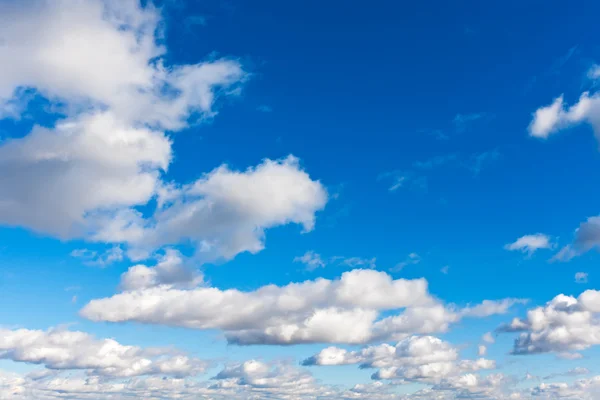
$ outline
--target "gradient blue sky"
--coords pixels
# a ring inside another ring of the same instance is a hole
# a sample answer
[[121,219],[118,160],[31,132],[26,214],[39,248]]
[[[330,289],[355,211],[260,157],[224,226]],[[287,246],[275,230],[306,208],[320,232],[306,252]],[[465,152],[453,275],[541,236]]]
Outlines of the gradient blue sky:
[[[223,84],[208,108],[200,107],[177,128],[146,123],[172,140],[172,160],[167,171],[159,171],[161,182],[191,183],[223,164],[236,171],[245,171],[269,160],[284,160],[290,153],[300,160],[293,170],[307,172],[309,181],[327,190],[326,206],[310,205],[315,229],[305,229],[293,218],[266,226],[262,251],[239,251],[232,257],[204,257],[192,238],[153,246],[145,259],[130,255],[135,245],[125,240],[93,239],[89,225],[83,234],[60,236],[50,228],[41,230],[13,210],[13,189],[37,185],[34,167],[7,146],[27,140],[35,124],[49,128],[89,113],[118,110],[120,102],[65,91],[59,79],[45,82],[43,64],[16,55],[35,51],[17,28],[0,31],[0,174],[18,179],[0,179],[0,322],[3,336],[19,328],[30,330],[66,329],[141,347],[172,346],[212,364],[198,376],[211,378],[228,365],[253,360],[304,369],[322,385],[341,385],[334,398],[364,398],[349,392],[356,384],[372,383],[373,369],[359,369],[357,365],[300,367],[301,362],[331,345],[354,350],[383,341],[348,344],[334,341],[240,346],[226,341],[223,329],[196,329],[153,323],[95,321],[80,312],[93,299],[111,298],[117,291],[123,274],[136,263],[151,266],[166,247],[179,250],[190,267],[203,275],[201,286],[249,292],[270,284],[279,286],[321,278],[336,279],[355,268],[373,269],[394,279],[427,279],[430,294],[454,311],[489,300],[526,299],[496,313],[451,323],[448,329],[406,334],[436,336],[460,350],[460,359],[475,359],[483,336],[516,319],[527,320],[527,310],[543,307],[557,295],[577,296],[597,286],[599,230],[587,219],[597,214],[600,153],[594,130],[600,134],[600,97],[595,95],[600,77],[597,20],[600,6],[597,2],[523,1],[394,2],[302,1],[166,1],[139,4],[129,0],[131,16],[151,10],[157,29],[145,34],[165,47],[160,59],[168,71],[182,65],[223,61],[240,67],[234,82]],[[366,394],[365,398],[426,390],[414,398],[437,399],[436,389],[447,398],[595,398],[600,383],[590,383],[598,373],[599,308],[578,305],[556,313],[587,313],[589,328],[552,323],[545,330],[563,329],[573,335],[564,342],[543,341],[539,350],[511,356],[518,333],[501,333],[484,356],[496,362],[495,369],[473,372],[481,377],[501,373],[507,381],[490,389],[466,389],[455,382],[461,374],[414,379],[406,376],[384,381],[388,393]],[[87,367],[61,367],[46,359],[19,359],[0,336],[0,370],[24,375],[23,392],[11,387],[9,396],[38,397],[41,383],[26,374],[46,368],[54,374],[92,374]],[[0,9],[0,24],[10,18],[26,25],[34,14],[43,21],[60,15],[47,10],[69,8],[69,1],[7,1]],[[76,256],[83,248],[100,255],[116,246],[124,252],[111,263]],[[150,219],[156,209],[156,192],[140,204],[125,204]],[[238,379],[239,398],[271,398],[247,384]],[[33,208],[60,192],[28,190]],[[36,23],[39,35],[72,35],[67,14],[63,33]],[[567,109],[589,91],[589,105],[577,116]],[[540,389],[541,382],[572,382],[583,379],[579,387]],[[325,265],[312,269],[298,259],[306,254],[319,255]],[[328,398],[323,394],[283,394],[273,388],[272,398]],[[563,95],[565,104],[546,114],[533,114]],[[106,398],[96,394],[73,392],[65,398]],[[116,7],[112,1],[85,0],[82,4]],[[138,398],[170,398],[167,394],[153,394]],[[81,180],[96,179],[82,168]],[[535,336],[537,331],[530,326],[522,334]],[[403,311],[383,311],[379,319]],[[88,214],[112,206],[85,209]],[[99,64],[113,53],[99,54]],[[145,125],[142,117],[130,126]],[[36,71],[19,75],[15,69]],[[217,216],[206,224],[219,224]]]

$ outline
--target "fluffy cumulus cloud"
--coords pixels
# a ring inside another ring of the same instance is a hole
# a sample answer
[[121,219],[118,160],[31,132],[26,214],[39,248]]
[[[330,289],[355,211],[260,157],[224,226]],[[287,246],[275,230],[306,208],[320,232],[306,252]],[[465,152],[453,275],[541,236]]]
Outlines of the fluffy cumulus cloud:
[[595,345],[600,344],[600,292],[593,290],[588,290],[580,294],[577,298],[560,294],[543,306],[537,307],[528,311],[525,319],[516,318],[510,323],[499,327],[499,332],[521,332],[515,341],[512,353],[518,355],[554,352],[559,354],[574,355]]
[[[129,286],[128,290],[108,298],[93,300],[81,310],[81,315],[94,321],[124,322],[129,321],[177,326],[199,329],[221,329],[230,343],[253,344],[332,343],[365,343],[380,339],[401,339],[415,333],[445,332],[451,324],[465,317],[483,317],[506,312],[517,300],[487,301],[479,305],[458,309],[451,305],[446,306],[431,296],[425,279],[393,279],[385,273],[372,270],[351,270],[335,280],[319,279],[281,286],[269,285],[247,293],[234,289],[222,290],[212,287],[199,287],[187,290],[167,285],[158,286],[152,285]],[[381,317],[384,311],[390,311],[392,315]]]
[[526,235],[519,238],[514,242],[505,245],[505,249],[511,251],[520,251],[529,255],[531,255],[538,250],[543,249],[549,249],[553,247],[551,240],[549,236],[544,234],[538,233],[539,234]]
[[[162,245],[191,240],[209,258],[230,258],[242,251],[256,252],[263,248],[264,230],[275,225],[299,223],[308,231],[315,225],[315,212],[324,207],[328,195],[321,184],[310,179],[293,156],[277,161],[266,160],[257,167],[241,172],[222,166],[187,185],[162,181],[173,159],[172,148],[173,132],[189,126],[189,122],[215,117],[217,97],[234,93],[247,76],[240,63],[233,59],[212,59],[186,65],[166,65],[163,56],[167,53],[162,39],[160,10],[136,0],[83,0],[75,3],[65,0],[29,0],[24,2],[8,1],[0,4],[0,59],[13,60],[0,66],[0,117],[19,117],[19,103],[24,110],[33,94],[50,102],[52,112],[45,118],[55,122],[35,126],[26,136],[4,140],[0,146],[0,169],[11,172],[0,175],[0,224],[25,227],[64,239],[78,238],[111,243],[124,243],[130,247],[129,253],[143,258]],[[159,207],[144,216],[138,208],[147,204],[157,198]]]
[[46,370],[39,370],[26,375],[20,375],[0,371],[0,398],[22,400],[35,398],[41,400],[74,399],[92,400],[109,397],[116,400],[136,398],[153,399],[178,399],[189,400],[201,398],[220,400],[231,399],[256,400],[260,399],[335,400],[365,399],[374,400],[454,400],[474,399],[515,400],[564,399],[595,400],[599,392],[600,380],[598,376],[587,379],[580,379],[570,384],[560,382],[540,384],[530,388],[517,387],[519,380],[499,373],[489,374],[485,376],[469,373],[445,378],[441,382],[409,394],[398,394],[396,384],[377,381],[367,384],[357,384],[348,389],[322,384],[307,371],[284,363],[267,363],[255,360],[250,360],[239,364],[227,366],[210,381],[187,378],[148,376],[123,379],[106,379],[98,377],[85,377]]
[[229,259],[241,252],[247,251],[255,253],[263,249],[265,230],[271,227],[291,223],[300,224],[306,232],[312,230],[315,224],[315,213],[323,208],[327,201],[327,191],[318,181],[313,181],[306,172],[301,169],[297,158],[290,156],[281,160],[266,160],[255,168],[250,168],[243,172],[232,170],[226,166],[219,167],[192,184],[179,187],[171,185],[162,192],[158,199],[162,206],[157,211],[150,226],[143,228],[144,234],[130,241],[133,246],[143,249],[190,240],[195,243],[204,257]]
[[36,127],[26,137],[6,141],[0,148],[0,168],[11,172],[0,176],[0,222],[11,225],[20,225],[64,238],[70,238],[85,235],[95,210],[112,209],[144,204],[153,196],[159,181],[159,171],[167,168],[171,158],[171,142],[163,133],[147,128],[131,126],[117,119],[113,113],[107,111],[83,115],[62,121],[52,128]]
[[[586,91],[581,94],[577,102],[570,106],[566,106],[563,95],[558,97],[550,104],[539,108],[533,114],[533,118],[529,126],[530,135],[536,137],[545,139],[561,130],[583,123],[590,124],[597,138],[600,138],[600,93]],[[600,67],[594,64],[588,71],[588,78],[592,80],[596,80],[600,78]]]
[[323,366],[357,364],[362,368],[379,368],[373,375],[373,379],[389,379],[427,383],[438,383],[447,377],[459,375],[467,371],[474,371],[488,369],[493,369],[497,366],[494,361],[481,358],[477,360],[458,360],[458,350],[449,344],[436,337],[428,336],[413,336],[399,342],[394,346],[387,344],[366,347],[357,351],[350,351],[335,347],[330,347],[307,359],[302,364],[307,365],[318,365]]
[[600,376],[596,376],[589,379],[581,379],[577,380],[571,384],[565,382],[549,383],[543,383],[531,389],[530,393],[534,398],[549,399],[567,399],[590,400],[596,400],[600,394]]
[[595,93],[583,92],[577,102],[569,107],[565,106],[563,96],[558,97],[549,105],[539,108],[533,115],[533,119],[529,127],[530,136],[546,139],[551,135],[559,131],[585,122],[591,125],[597,138],[600,136],[600,93]]
[[186,376],[195,375],[203,371],[207,364],[203,361],[162,349],[145,349],[135,346],[129,346],[123,345],[112,339],[97,339],[86,333],[59,329],[46,331],[22,329],[12,330],[0,329],[0,359],[6,359],[18,362],[40,364],[52,370],[86,370],[90,375],[116,377],[127,377],[145,375],[155,375]]
[[311,375],[309,371],[281,362],[267,363],[255,360],[249,360],[239,364],[227,366],[210,380],[201,380],[194,378],[185,378],[150,376],[135,377],[124,379],[93,376],[82,376],[47,370],[39,370],[23,376],[0,371],[0,399],[11,399],[22,400],[35,398],[40,400],[61,399],[90,399],[109,398],[119,400],[135,398],[152,399],[179,399],[189,400],[204,398],[219,400],[232,399],[248,400],[269,399],[330,399],[356,399],[389,400],[398,398],[397,394],[390,393],[391,386],[378,382],[371,384],[359,384],[349,389],[322,384]]
[[159,258],[155,266],[151,267],[141,264],[135,265],[129,268],[126,272],[122,274],[120,288],[125,291],[140,289],[164,285],[171,287],[194,287],[199,285],[203,280],[202,274],[198,271],[186,265],[186,261],[178,250],[168,248]]
[[4,103],[19,95],[22,88],[37,90],[42,96],[63,106],[69,114],[84,109],[110,109],[117,120],[128,122],[140,122],[175,130],[185,126],[190,115],[196,112],[208,117],[215,112],[212,108],[217,89],[227,87],[239,81],[245,75],[237,62],[224,59],[186,65],[165,65],[162,57],[167,49],[159,43],[161,15],[152,5],[142,6],[138,0],[87,0],[74,3],[67,0],[29,0],[25,2],[9,1],[3,2],[0,12],[0,35],[3,39],[0,58],[15,61],[2,66],[0,82],[0,98]]

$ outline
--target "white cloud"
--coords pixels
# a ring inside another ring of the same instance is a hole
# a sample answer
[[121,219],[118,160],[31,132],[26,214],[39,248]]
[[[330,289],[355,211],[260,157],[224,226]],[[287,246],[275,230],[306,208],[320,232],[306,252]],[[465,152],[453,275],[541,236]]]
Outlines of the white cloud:
[[[3,2],[0,6],[0,60],[11,60],[0,65],[0,105],[14,104],[18,97],[33,90],[48,100],[62,118],[47,127],[37,126],[25,137],[5,140],[0,147],[0,169],[11,172],[0,176],[0,224],[21,226],[65,239],[88,238],[118,242],[138,239],[144,231],[130,219],[137,214],[130,208],[147,204],[162,186],[161,174],[167,170],[172,158],[171,140],[164,131],[185,128],[190,118],[210,118],[216,114],[213,106],[218,95],[244,80],[245,74],[238,61],[226,59],[213,60],[189,65],[164,65],[165,48],[161,43],[161,14],[152,5],[142,6],[139,1],[83,0],[75,4],[67,0],[33,0],[24,2]],[[106,238],[113,228],[123,226],[114,235]]]
[[577,298],[560,294],[544,306],[529,310],[525,319],[515,318],[511,323],[498,328],[502,332],[522,332],[515,341],[512,354],[529,354],[553,352],[562,354],[582,351],[592,346],[600,344],[600,323],[598,318],[600,313],[600,292],[589,290],[584,292]]
[[82,259],[85,265],[104,267],[109,265],[113,263],[122,261],[124,257],[124,251],[118,246],[113,246],[102,253],[98,254],[98,252],[83,248],[84,249],[79,249],[73,250],[70,254],[72,257]]
[[577,272],[575,275],[575,282],[578,283],[587,283],[588,281],[588,273],[582,272]]
[[600,216],[593,216],[595,217],[590,217],[577,228],[575,232],[575,237],[572,244],[563,247],[553,258],[553,260],[560,261],[568,261],[588,251],[600,248]]
[[545,139],[560,130],[568,128],[584,122],[589,123],[595,132],[596,136],[600,136],[600,97],[599,93],[595,93],[583,92],[577,103],[567,108],[565,106],[563,96],[556,98],[553,103],[547,106],[539,108],[533,115],[533,119],[529,127],[530,135],[536,137]]
[[476,113],[460,114],[460,113],[455,115],[453,122],[457,131],[461,132],[466,130],[467,127],[475,122],[484,118],[489,115],[485,113]]
[[359,343],[369,340],[376,334],[375,322],[380,310],[388,310],[413,306],[429,307],[435,303],[427,291],[427,283],[423,280],[393,280],[385,273],[369,270],[353,270],[342,275],[341,279],[333,281],[324,279],[291,284],[281,287],[269,285],[252,292],[241,292],[233,289],[224,291],[214,288],[199,288],[188,290],[159,287],[121,293],[107,299],[93,300],[82,311],[82,315],[93,320],[105,320],[114,322],[133,321],[183,326],[200,329],[223,329],[230,342],[249,344],[254,343],[338,342]]
[[338,261],[340,265],[343,265],[352,268],[369,268],[373,269],[376,268],[376,257],[371,258],[353,257],[339,257],[335,256],[337,257],[332,257],[331,261]]
[[[143,258],[159,247],[184,241],[195,243],[205,259],[231,258],[243,251],[255,253],[264,247],[265,229],[289,223],[301,224],[307,232],[315,226],[315,212],[323,208],[328,194],[319,182],[311,180],[293,156],[277,161],[266,160],[255,168],[240,172],[223,165],[187,186],[162,180],[172,160],[172,135],[165,132],[184,129],[191,120],[211,118],[216,114],[214,104],[218,95],[234,92],[246,75],[238,61],[230,59],[216,59],[188,65],[164,65],[165,48],[161,43],[161,14],[150,4],[143,6],[137,1],[81,0],[74,5],[68,0],[32,0],[25,2],[2,3],[0,13],[0,59],[11,60],[0,65],[0,105],[10,103],[26,89],[34,90],[59,108],[61,119],[49,127],[36,126],[25,137],[5,140],[0,147],[0,169],[11,172],[0,175],[0,224],[25,227],[64,239],[76,238],[128,245],[128,255]],[[159,206],[141,213],[137,207],[148,205],[154,198]]]
[[594,80],[596,79],[600,79],[600,65],[594,64],[588,71],[588,76],[589,78]]
[[255,168],[250,168],[243,172],[232,170],[225,165],[214,170],[192,184],[181,187],[172,186],[167,194],[167,199],[159,198],[163,205],[153,216],[151,225],[144,228],[144,235],[129,242],[134,247],[150,250],[165,245],[176,244],[182,241],[190,241],[196,245],[204,259],[230,259],[240,252],[256,253],[264,248],[265,229],[291,223],[300,224],[306,232],[312,230],[315,224],[315,213],[324,208],[328,198],[326,190],[320,182],[311,180],[310,176],[300,168],[299,160],[292,156],[279,160],[265,160]]
[[491,332],[488,332],[482,336],[482,341],[486,343],[491,344],[495,343],[495,338]]
[[479,345],[478,348],[478,356],[480,356],[481,357],[486,355],[487,351],[487,347],[484,345]]
[[413,336],[399,342],[394,346],[386,344],[366,347],[358,351],[350,351],[335,347],[330,347],[307,359],[302,364],[307,365],[317,365],[324,366],[358,364],[363,368],[379,368],[373,375],[373,379],[399,379],[409,381],[436,383],[447,377],[457,375],[466,371],[474,371],[484,369],[493,369],[497,366],[494,361],[482,359],[476,360],[458,360],[458,350],[440,339],[432,336]]
[[39,364],[55,370],[88,370],[91,375],[119,377],[160,374],[160,375],[185,376],[194,375],[203,371],[206,366],[206,362],[168,351],[157,349],[145,349],[135,346],[125,346],[111,339],[97,339],[87,333],[57,329],[47,331],[20,329],[14,330],[0,329],[0,358],[20,362]]
[[63,238],[68,238],[85,236],[96,211],[120,208],[144,204],[153,196],[159,181],[159,171],[167,168],[171,158],[171,142],[163,133],[140,127],[132,127],[116,119],[112,112],[100,112],[95,114],[83,115],[60,123],[53,129],[37,127],[28,135],[20,139],[6,140],[0,147],[0,168],[11,173],[0,175],[0,222],[4,224],[25,226],[40,232],[47,233]]
[[327,386],[320,383],[307,371],[283,362],[266,362],[250,360],[241,363],[227,366],[210,381],[197,379],[192,377],[180,378],[164,376],[138,376],[124,379],[102,376],[82,376],[68,372],[41,370],[23,376],[0,371],[0,399],[28,400],[33,398],[41,400],[73,399],[84,400],[95,400],[108,397],[115,400],[124,400],[134,398],[191,400],[201,398],[208,398],[216,400],[238,399],[242,400],[275,399],[321,399],[325,400],[350,399],[388,400],[396,399],[397,395],[389,392],[389,385],[378,382],[371,384],[359,384],[348,390],[334,386]]
[[553,246],[550,238],[548,235],[537,233],[538,234],[526,235],[519,238],[514,242],[506,245],[504,249],[512,251],[520,251],[527,254],[531,255],[535,252],[540,249],[551,249]]
[[312,251],[307,251],[304,255],[295,257],[293,261],[295,262],[299,262],[305,265],[307,270],[311,271],[320,268],[324,267],[326,264],[322,259],[319,254],[311,250]]
[[128,291],[164,285],[171,287],[194,287],[202,283],[203,277],[200,272],[185,265],[185,260],[179,251],[167,248],[162,256],[159,257],[157,263],[154,267],[150,267],[140,264],[130,267],[126,272],[122,274],[120,286],[122,290]]
[[480,318],[489,316],[494,315],[503,314],[507,313],[512,306],[518,304],[525,304],[529,301],[525,299],[506,298],[498,301],[486,300],[479,304],[474,306],[468,306],[461,310],[461,315],[465,316],[476,317]]
[[416,253],[410,253],[406,258],[405,260],[400,262],[394,266],[391,270],[394,271],[400,271],[404,269],[406,267],[410,265],[415,265],[421,262],[421,257]]
[[[433,396],[443,393],[447,393],[450,399],[510,399],[521,399],[520,394],[516,389],[511,378],[499,373],[482,376],[471,373],[462,375],[449,377],[439,384],[435,386],[431,392]],[[511,393],[511,389],[516,391]],[[435,399],[438,397],[431,397]]]
[[[376,340],[398,340],[415,333],[445,332],[451,324],[465,317],[481,317],[504,312],[518,300],[486,301],[479,305],[456,310],[454,306],[447,307],[437,301],[428,292],[425,279],[410,280],[400,279],[393,280],[388,274],[372,270],[353,270],[343,274],[339,280],[319,279],[280,286],[269,285],[250,292],[203,287],[186,290],[165,286],[152,287],[120,293],[108,298],[93,300],[82,309],[81,315],[95,321],[125,322],[130,321],[188,327],[198,329],[221,329],[230,343],[248,344],[333,343],[364,343]],[[386,310],[395,311],[392,315],[382,318],[381,313]]]
[[586,375],[590,374],[590,371],[586,368],[581,367],[577,367],[568,371],[559,373],[554,373],[544,377],[543,380],[553,379],[557,377],[566,376],[573,376]]
[[147,123],[175,131],[183,127],[191,113],[199,112],[207,116],[214,114],[212,107],[216,88],[229,86],[243,78],[243,73],[238,63],[230,60],[219,60],[190,65],[164,66],[162,57],[167,49],[158,43],[162,34],[159,30],[161,16],[158,10],[150,5],[142,7],[138,1],[96,0],[79,1],[75,5],[69,0],[34,0],[26,2],[3,3],[0,13],[0,34],[3,38],[0,59],[14,61],[3,66],[0,81],[0,100],[8,101],[19,87],[33,88],[49,99],[67,103],[69,111],[90,107],[111,109],[118,120]]
[[534,398],[553,399],[567,399],[590,400],[596,400],[600,394],[600,376],[596,376],[589,379],[583,379],[577,380],[571,384],[565,382],[551,383],[542,383],[538,386],[531,389],[531,394]]

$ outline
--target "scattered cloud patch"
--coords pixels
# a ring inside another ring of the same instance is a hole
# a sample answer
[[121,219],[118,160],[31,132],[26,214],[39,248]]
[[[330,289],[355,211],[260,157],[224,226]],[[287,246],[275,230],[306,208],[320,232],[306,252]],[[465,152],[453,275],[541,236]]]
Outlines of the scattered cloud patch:
[[600,217],[594,216],[595,217],[590,217],[577,228],[575,232],[575,237],[572,243],[563,247],[553,258],[554,261],[562,261],[566,262],[591,250],[600,248]]
[[124,258],[124,251],[118,246],[114,246],[101,253],[87,249],[77,249],[73,250],[70,254],[71,257],[82,259],[85,265],[91,266],[104,267],[108,266],[116,262],[121,262]]
[[496,149],[492,150],[473,154],[470,158],[470,164],[469,168],[475,176],[479,175],[482,170],[489,165],[497,161],[501,158],[501,153]]
[[578,283],[587,283],[588,281],[588,273],[582,272],[577,272],[575,275],[575,282]]
[[12,361],[44,365],[47,368],[55,370],[76,370],[87,371],[91,375],[114,377],[129,377],[145,375],[168,375],[177,377],[195,375],[204,371],[207,366],[206,362],[175,353],[171,350],[159,349],[145,349],[135,346],[125,346],[111,339],[97,339],[87,333],[81,332],[56,329],[46,331],[22,329],[12,330],[0,329],[0,358],[7,359]]
[[401,271],[406,267],[410,265],[415,265],[421,262],[421,257],[416,253],[410,253],[406,258],[405,260],[400,262],[390,269],[392,271],[397,272]]
[[295,257],[293,261],[295,262],[299,262],[305,265],[306,269],[309,271],[316,270],[314,269],[325,267],[326,263],[324,262],[319,254],[311,250],[305,253],[304,255]]
[[521,332],[514,344],[512,354],[519,355],[526,355],[552,352],[558,354],[565,354],[579,352],[600,344],[600,292],[593,290],[587,290],[576,298],[562,294],[558,295],[544,306],[533,308],[527,312],[527,317],[523,319],[516,318],[511,322],[498,328],[498,332]]
[[536,234],[526,235],[519,238],[514,242],[508,244],[504,246],[505,249],[511,251],[519,251],[525,253],[530,256],[540,249],[550,249],[554,247],[549,236],[541,233]]
[[185,290],[163,285],[122,292],[108,298],[92,300],[81,311],[81,315],[93,321],[150,323],[199,329],[218,329],[223,331],[229,343],[246,345],[255,344],[337,343],[359,344],[380,340],[398,340],[414,334],[426,334],[446,331],[450,325],[464,318],[479,318],[506,313],[509,307],[522,301],[517,299],[487,300],[479,304],[460,309],[452,305],[446,306],[429,294],[426,280],[393,279],[386,273],[368,269],[357,269],[343,273],[337,280],[319,279],[281,286],[268,285],[247,293],[233,289],[223,290],[212,287],[199,287]]
[[372,379],[383,380],[396,379],[409,382],[438,383],[451,376],[456,376],[462,373],[496,368],[496,363],[491,360],[482,359],[474,360],[459,360],[457,349],[441,339],[431,336],[413,336],[398,342],[395,346],[384,344],[366,347],[359,351],[350,351],[335,347],[330,347],[303,361],[303,365],[333,366],[358,364],[362,369],[373,368],[379,369],[372,375]]
[[533,113],[533,118],[529,126],[529,132],[531,136],[542,139],[546,139],[550,136],[560,131],[585,122],[590,124],[597,137],[600,135],[600,93],[583,92],[577,102],[569,107],[566,107],[563,95],[559,96],[549,105],[541,107]]
[[257,111],[263,112],[265,113],[269,113],[273,111],[272,107],[265,105],[260,105],[257,107]]
[[488,117],[488,113],[476,113],[460,114],[460,113],[455,115],[453,122],[455,129],[459,132],[463,132],[467,130],[469,126],[478,121],[487,117]]

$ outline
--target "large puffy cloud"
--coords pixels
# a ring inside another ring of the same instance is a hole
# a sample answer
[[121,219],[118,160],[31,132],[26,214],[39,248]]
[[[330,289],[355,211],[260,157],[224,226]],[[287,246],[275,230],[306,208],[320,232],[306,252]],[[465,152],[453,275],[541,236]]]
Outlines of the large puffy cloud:
[[[93,300],[81,310],[81,315],[95,321],[125,322],[130,321],[177,326],[199,329],[221,329],[230,343],[245,344],[282,344],[322,342],[327,343],[363,343],[377,340],[402,339],[414,333],[428,334],[447,330],[449,325],[465,317],[479,317],[506,312],[512,301],[488,302],[478,306],[458,310],[453,306],[446,306],[430,296],[425,279],[408,280],[391,278],[387,273],[371,270],[353,270],[345,273],[337,280],[319,279],[281,286],[268,285],[249,292],[242,292],[234,289],[226,290],[210,287],[201,287],[185,290],[166,285],[125,291],[108,298]],[[383,311],[393,311],[391,316],[381,317]]]
[[281,160],[266,160],[255,168],[250,168],[243,172],[232,170],[226,166],[219,167],[194,183],[182,187],[170,186],[164,190],[159,198],[160,207],[153,218],[152,225],[145,228],[144,236],[130,242],[135,247],[148,248],[190,240],[196,244],[205,258],[231,258],[237,254],[246,251],[255,253],[263,249],[265,230],[271,227],[291,223],[301,224],[306,232],[312,230],[315,223],[315,213],[323,208],[327,201],[327,193],[320,182],[311,180],[310,176],[300,168],[299,160],[291,155]]
[[112,339],[97,339],[85,332],[63,330],[59,329],[46,331],[22,329],[12,330],[0,329],[0,358],[20,362],[39,364],[55,370],[88,370],[90,375],[95,375],[115,377],[125,377],[147,375],[189,376],[202,372],[206,366],[205,362],[166,350],[158,349],[145,349],[135,346],[129,346],[123,345]]
[[154,195],[159,181],[159,171],[167,169],[171,158],[171,141],[161,132],[141,127],[132,127],[120,121],[110,111],[89,115],[84,115],[59,123],[53,130],[37,126],[27,137],[6,141],[0,148],[0,168],[8,173],[0,175],[0,222],[12,225],[24,225],[39,231],[53,234],[65,238],[85,235],[90,223],[85,222],[94,216],[88,215],[96,210],[119,208],[144,204]]
[[531,354],[552,352],[569,354],[587,349],[592,346],[600,344],[600,323],[598,318],[600,313],[600,292],[593,290],[589,290],[580,294],[577,298],[560,294],[545,305],[529,310],[525,319],[516,318],[510,323],[499,328],[499,332],[521,332],[514,344],[513,354]]
[[167,49],[159,43],[161,33],[158,26],[161,21],[160,12],[150,4],[144,7],[139,0],[85,0],[74,3],[67,0],[29,0],[3,2],[0,9],[0,35],[3,39],[3,45],[0,49],[0,59],[12,61],[2,64],[0,78],[0,100],[6,101],[19,94],[19,88],[33,88],[51,100],[66,103],[69,110],[92,107],[111,109],[120,120],[158,125],[173,131],[184,126],[190,113],[199,112],[205,115],[213,114],[212,107],[216,88],[229,86],[243,78],[243,73],[238,63],[230,60],[218,60],[190,65],[164,66],[162,58]]
[[[54,125],[34,127],[27,136],[5,140],[0,147],[0,168],[7,172],[0,177],[0,224],[25,227],[65,239],[77,238],[129,245],[128,255],[143,259],[163,245],[190,241],[197,245],[206,259],[231,258],[242,251],[257,252],[264,247],[265,229],[288,223],[301,224],[306,232],[314,228],[316,212],[324,207],[328,197],[324,187],[300,168],[298,160],[291,156],[281,160],[266,160],[255,168],[241,172],[222,165],[189,185],[162,181],[172,159],[172,136],[165,132],[185,128],[190,120],[215,116],[214,102],[219,95],[234,92],[233,87],[244,81],[246,74],[237,60],[218,59],[187,65],[164,65],[160,12],[149,3],[144,6],[138,0],[83,0],[75,3],[65,0],[30,0],[23,2],[10,1],[0,4],[0,60],[8,60],[0,65],[0,106],[9,104],[13,117],[20,96],[33,90],[50,101],[61,117]],[[141,213],[138,208],[147,204],[157,198],[158,208]]]
[[28,0],[3,2],[0,6],[0,61],[0,104],[14,104],[24,92],[33,90],[48,99],[63,117],[52,127],[35,126],[26,137],[4,141],[0,149],[0,166],[4,172],[0,181],[0,223],[26,227],[63,238],[83,237],[113,214],[126,212],[127,208],[145,204],[158,192],[161,173],[167,170],[171,160],[171,141],[163,129],[175,130],[185,127],[191,115],[212,116],[216,92],[244,80],[244,73],[239,63],[233,60],[214,60],[192,65],[163,66],[162,56],[167,50],[159,44],[161,15],[151,4],[143,7],[138,0],[93,0],[71,1]]
[[350,351],[335,347],[330,347],[307,359],[302,364],[307,365],[337,365],[360,364],[361,368],[380,368],[373,375],[373,379],[397,379],[410,381],[429,382],[436,383],[449,376],[455,376],[466,371],[475,371],[485,369],[494,369],[496,365],[494,361],[481,358],[477,360],[458,360],[458,350],[449,344],[436,337],[428,336],[413,336],[399,342],[394,346],[387,344],[366,347],[357,351]]

